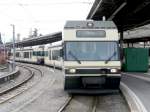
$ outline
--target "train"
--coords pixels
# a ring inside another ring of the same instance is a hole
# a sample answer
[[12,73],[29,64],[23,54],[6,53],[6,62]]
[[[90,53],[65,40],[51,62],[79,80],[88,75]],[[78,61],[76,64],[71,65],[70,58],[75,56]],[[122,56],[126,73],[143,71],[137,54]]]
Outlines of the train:
[[[16,61],[29,62],[31,63],[42,64],[62,69],[64,76],[64,90],[70,93],[98,93],[111,92],[118,91],[121,77],[121,68],[120,51],[119,36],[117,28],[113,21],[97,21],[86,20],[82,21],[67,21],[64,27],[63,36],[62,40],[57,42],[51,43],[44,45],[34,46],[30,47],[18,48],[16,50]],[[13,55],[12,53],[11,59]]]
[[[20,62],[30,63],[42,65],[46,65],[51,66],[51,67],[55,65],[56,68],[62,69],[62,41],[58,41],[60,42],[55,42],[50,44],[44,45],[34,46],[28,47],[16,48],[16,50],[15,61]],[[13,50],[11,50],[10,56],[10,60],[13,60]]]

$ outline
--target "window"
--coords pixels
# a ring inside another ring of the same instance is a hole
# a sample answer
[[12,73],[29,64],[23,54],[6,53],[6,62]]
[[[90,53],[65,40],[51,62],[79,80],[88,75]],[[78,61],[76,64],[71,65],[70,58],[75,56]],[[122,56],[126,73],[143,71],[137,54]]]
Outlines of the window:
[[40,51],[40,53],[41,55],[39,56],[45,56],[45,52],[44,51]]
[[66,46],[65,49],[65,59],[69,61],[81,60],[86,61],[95,61],[99,60],[100,61],[104,61],[109,59],[110,60],[119,60],[119,52],[118,43],[116,42],[66,42],[65,45]]
[[77,30],[76,32],[76,36],[78,37],[82,37],[81,38],[83,37],[85,38],[96,37],[97,38],[106,37],[106,32],[103,30]]
[[37,51],[37,56],[40,56],[40,51]]
[[24,52],[24,58],[29,58],[29,52]]
[[33,56],[44,56],[45,54],[45,52],[43,51],[33,51]]
[[16,57],[20,57],[20,53],[18,52],[16,52]]
[[53,59],[51,57],[51,49],[49,52],[49,60]]
[[44,51],[46,52],[44,53],[47,58],[48,56],[48,51]]
[[52,59],[54,60],[58,60],[58,59],[60,56],[60,50],[53,50],[52,53]]
[[63,49],[60,49],[60,57],[63,57]]
[[37,52],[35,51],[33,51],[33,56],[37,56]]

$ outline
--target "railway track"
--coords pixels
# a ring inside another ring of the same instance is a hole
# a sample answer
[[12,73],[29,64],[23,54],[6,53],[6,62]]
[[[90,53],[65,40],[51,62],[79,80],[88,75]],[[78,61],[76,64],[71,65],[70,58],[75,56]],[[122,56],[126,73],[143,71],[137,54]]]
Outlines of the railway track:
[[[58,106],[56,109],[57,111],[55,112],[130,112],[130,111],[126,103],[124,98],[122,96],[120,92],[119,94],[109,95],[91,96],[83,96],[77,95],[69,96],[65,103],[58,109]],[[25,67],[30,69],[34,74],[38,74],[38,77],[33,76],[32,80],[29,80],[28,83],[23,84],[23,85],[18,88],[14,90],[13,89],[14,93],[10,92],[10,96],[8,92],[8,98],[5,98],[5,94],[2,98],[4,98],[5,100],[2,103],[6,102],[7,101],[13,101],[9,99],[11,99],[19,95],[29,89],[32,90],[32,86],[33,88],[35,84],[36,86],[44,75],[45,76],[42,71],[38,69],[39,68],[35,66],[35,67],[31,65],[25,64]],[[25,105],[29,104],[34,100],[32,100],[26,103],[18,109],[15,110],[18,110],[13,112],[18,112],[22,110],[24,109],[22,108],[26,108]],[[22,67],[24,66],[23,64],[19,64],[20,68],[22,65]],[[33,83],[33,79],[37,80]],[[52,106],[51,108],[53,108]],[[1,96],[0,98],[1,99]]]
[[19,63],[19,64],[16,65],[18,66],[22,66],[26,68],[31,69],[31,67],[34,72],[35,70],[39,72],[42,78],[44,74],[40,69],[39,69],[30,65],[26,65],[28,64],[24,65]]
[[[65,112],[65,111],[69,112],[67,109],[67,108],[70,104],[74,98],[75,97],[77,96],[70,96],[66,101],[64,104],[65,105],[61,105],[63,106],[57,111],[60,112]],[[93,96],[92,101],[91,105],[90,103],[89,106],[88,112],[96,112],[96,108],[98,100],[98,98],[97,100],[98,96]],[[83,110],[82,109],[82,111],[83,111]],[[72,112],[73,112],[73,111],[72,110]]]
[[13,81],[14,85],[14,86],[9,87],[3,91],[0,91],[0,96],[1,94],[0,99],[0,104],[4,103],[21,94],[29,89],[30,89],[39,82],[41,78],[39,78],[43,76],[43,72],[40,70],[34,67],[29,66],[20,64],[17,64],[17,66],[27,70],[28,72],[28,77],[27,77],[19,83],[18,84],[14,84],[17,82]]
[[[98,96],[93,96],[93,97],[92,101],[93,100],[91,104],[92,105],[88,104],[90,105],[89,108],[88,112],[96,112],[96,108],[98,100]],[[58,112],[62,112],[67,111],[67,108],[73,99],[73,96],[70,96],[66,101],[64,104],[65,105],[61,105],[63,106],[58,110]],[[75,97],[75,96],[74,95],[74,97]]]
[[108,95],[92,96],[70,96],[57,112],[80,112],[78,111],[83,112],[113,112],[111,111],[116,112],[130,112],[130,110],[125,100],[121,94],[120,92],[119,94],[115,95],[116,94],[112,95]]
[[81,96],[77,95],[69,96],[67,100],[65,102],[57,111],[58,112],[112,112],[113,109],[113,112],[130,112],[130,110],[124,98],[121,93],[115,93],[117,94],[113,93],[115,94],[111,94],[96,96]]
[[66,101],[57,112],[63,112],[69,104],[73,98],[73,96],[72,96],[68,97],[68,99]]

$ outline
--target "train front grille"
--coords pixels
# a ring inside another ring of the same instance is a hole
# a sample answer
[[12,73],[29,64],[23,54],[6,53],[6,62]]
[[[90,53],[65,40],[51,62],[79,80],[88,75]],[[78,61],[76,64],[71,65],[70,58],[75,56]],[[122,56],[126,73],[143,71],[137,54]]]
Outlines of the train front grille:
[[76,69],[76,74],[106,74],[110,73],[110,70],[108,69]]

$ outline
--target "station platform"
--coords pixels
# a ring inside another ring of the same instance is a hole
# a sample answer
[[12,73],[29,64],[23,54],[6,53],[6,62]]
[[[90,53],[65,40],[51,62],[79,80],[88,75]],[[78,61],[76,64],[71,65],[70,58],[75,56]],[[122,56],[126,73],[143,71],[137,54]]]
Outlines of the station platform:
[[7,72],[12,72],[13,71],[12,64],[6,63],[7,64],[0,65],[0,73]]
[[122,73],[122,76],[121,83],[125,84],[137,97],[138,98],[141,105],[143,105],[144,111],[141,112],[150,112],[150,73]]
[[20,71],[18,67],[16,67],[13,71],[12,65],[10,64],[6,64],[8,65],[2,66],[0,68],[0,89],[3,83],[4,85],[5,82],[9,82],[11,80],[16,78],[20,73]]

